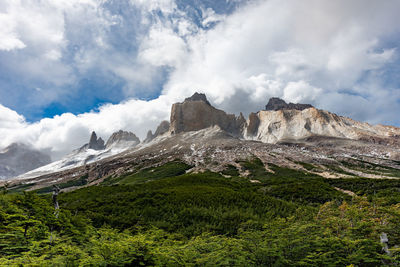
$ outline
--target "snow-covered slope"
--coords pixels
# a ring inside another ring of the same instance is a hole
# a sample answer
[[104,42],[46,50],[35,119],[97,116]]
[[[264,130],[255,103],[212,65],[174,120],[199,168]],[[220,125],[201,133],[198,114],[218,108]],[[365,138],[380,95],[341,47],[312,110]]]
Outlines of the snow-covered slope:
[[49,164],[30,171],[23,174],[15,178],[24,179],[32,178],[48,174],[50,173],[62,171],[85,165],[106,158],[110,157],[132,148],[138,144],[135,142],[128,141],[126,142],[118,141],[115,146],[110,145],[110,148],[102,150],[87,149],[83,150],[77,150],[62,159]]

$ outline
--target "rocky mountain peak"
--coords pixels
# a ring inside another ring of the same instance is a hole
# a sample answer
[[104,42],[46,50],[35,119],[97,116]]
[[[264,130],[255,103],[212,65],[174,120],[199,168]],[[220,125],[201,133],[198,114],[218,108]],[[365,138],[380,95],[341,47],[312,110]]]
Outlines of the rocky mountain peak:
[[151,130],[150,129],[147,133],[146,137],[143,142],[143,143],[147,143],[154,139],[153,136],[153,134]]
[[312,108],[313,106],[309,104],[287,103],[283,100],[279,98],[275,97],[271,97],[273,98],[270,98],[268,103],[265,108],[265,110],[273,111],[284,110],[288,110],[292,109],[297,110],[303,110],[308,108]]
[[202,93],[198,93],[196,92],[190,97],[186,98],[184,102],[197,101],[202,101],[209,105],[210,107],[211,105],[207,99],[206,95]]
[[104,141],[101,137],[97,138],[95,131],[93,131],[90,138],[88,145],[88,148],[91,149],[97,150],[101,150],[105,149]]
[[170,123],[166,120],[165,120],[160,123],[160,124],[157,128],[154,135],[156,136],[154,137],[156,137],[165,133],[168,132],[170,127]]
[[147,143],[151,141],[158,136],[162,135],[167,132],[168,132],[170,128],[170,123],[167,121],[165,120],[161,122],[157,128],[154,134],[153,134],[151,130],[148,131],[146,138],[144,141],[144,143]]
[[120,130],[118,132],[114,132],[107,141],[106,146],[106,148],[108,148],[112,146],[121,145],[127,145],[131,146],[136,145],[140,143],[140,140],[134,133],[126,131]]
[[246,122],[243,115],[237,117],[233,114],[228,114],[221,110],[212,107],[204,94],[195,93],[192,97],[188,98],[182,103],[174,103],[171,110],[170,127],[170,133],[175,134],[182,132],[196,131],[199,130],[214,126],[218,126],[223,130],[235,136],[241,135],[241,130]]

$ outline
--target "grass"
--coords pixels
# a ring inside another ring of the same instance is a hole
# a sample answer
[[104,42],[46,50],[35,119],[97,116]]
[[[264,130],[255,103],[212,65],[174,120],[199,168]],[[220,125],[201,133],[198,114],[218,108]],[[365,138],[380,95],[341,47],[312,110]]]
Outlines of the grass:
[[177,176],[187,173],[185,172],[193,166],[189,165],[180,161],[175,160],[158,167],[145,168],[133,174],[124,175],[114,179],[110,177],[106,179],[103,183],[103,185],[110,185],[114,184],[129,185],[142,183],[156,180],[164,178]]
[[318,168],[312,164],[308,163],[295,161],[295,163],[300,165],[305,168],[305,169],[310,171],[317,170],[318,170]]
[[341,161],[341,165],[342,164],[348,168],[351,169],[364,172],[378,175],[382,175],[396,178],[400,178],[400,169],[398,169],[391,167],[377,164],[365,161],[358,159],[353,159],[351,160],[356,162],[358,163],[353,163],[349,161]]
[[[33,183],[29,184],[23,184],[15,186],[16,187],[7,188],[7,192],[11,193],[15,193],[22,192],[34,186],[35,184],[36,183]],[[3,188],[4,190],[4,187]]]
[[230,176],[235,177],[241,176],[240,175],[240,174],[237,168],[234,166],[230,164],[228,165],[227,165],[225,169],[221,172],[221,174]]
[[334,189],[331,185],[327,183],[325,178],[317,175],[308,173],[301,170],[297,170],[278,166],[273,164],[268,164],[269,169],[273,171],[273,173],[266,171],[263,162],[258,158],[254,158],[241,162],[241,166],[250,172],[250,178],[259,180],[263,187],[259,190],[264,193],[284,200],[305,203],[312,203],[316,204],[325,202],[333,199],[337,199],[341,200],[350,198],[348,196]]
[[305,179],[309,179],[313,178],[323,180],[321,176],[302,171],[284,167],[281,167],[274,164],[268,164],[268,168],[273,171],[271,172],[267,171],[264,165],[260,159],[255,157],[245,161],[239,162],[243,169],[250,171],[250,178],[258,180],[265,184],[279,184],[283,183],[296,182]]
[[[57,184],[57,186],[61,189],[77,186],[82,186],[87,184],[88,182],[88,174],[82,175],[79,179],[73,180],[68,181],[68,182]],[[53,191],[53,187],[52,186],[48,186],[34,191],[40,194],[45,194],[49,193]]]

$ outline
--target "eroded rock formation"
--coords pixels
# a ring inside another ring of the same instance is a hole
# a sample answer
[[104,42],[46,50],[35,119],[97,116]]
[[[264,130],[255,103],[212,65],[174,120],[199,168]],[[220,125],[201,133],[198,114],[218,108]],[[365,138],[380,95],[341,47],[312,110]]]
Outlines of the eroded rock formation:
[[171,111],[171,116],[170,120],[171,124],[170,129],[171,133],[176,134],[182,132],[195,131],[217,125],[223,130],[235,136],[241,135],[241,130],[245,123],[243,115],[237,117],[233,114],[228,114],[221,110],[215,108],[211,106],[204,94],[195,93],[192,97],[188,98],[182,103],[173,104]]
[[90,140],[88,144],[88,148],[91,149],[97,150],[101,150],[105,149],[104,141],[100,136],[98,139],[94,130],[91,135]]
[[106,145],[106,149],[107,148],[118,146],[128,146],[132,147],[140,143],[139,139],[134,133],[126,131],[119,130],[118,132],[113,133],[107,141]]

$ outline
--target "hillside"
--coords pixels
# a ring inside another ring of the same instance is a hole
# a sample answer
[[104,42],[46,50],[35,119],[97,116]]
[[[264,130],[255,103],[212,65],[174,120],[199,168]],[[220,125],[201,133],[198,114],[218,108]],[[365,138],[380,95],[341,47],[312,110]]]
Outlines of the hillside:
[[[275,100],[264,110],[251,114],[247,120],[212,107],[203,94],[198,94],[172,106],[170,122],[162,122],[154,135],[151,131],[148,139],[139,144],[133,133],[120,132],[111,138],[116,145],[100,143],[97,151],[89,147],[90,142],[99,144],[97,136],[73,155],[93,154],[92,161],[52,172],[48,164],[46,174],[35,177],[28,176],[3,183],[0,205],[0,262],[5,265],[114,266],[144,265],[149,266],[345,266],[371,266],[399,264],[400,226],[400,156],[397,138],[398,128],[386,126],[373,126],[320,110],[308,105],[288,103]],[[59,210],[53,206],[51,193],[56,192],[55,185],[62,191],[58,196]],[[103,152],[118,146],[119,153],[107,155]]]

